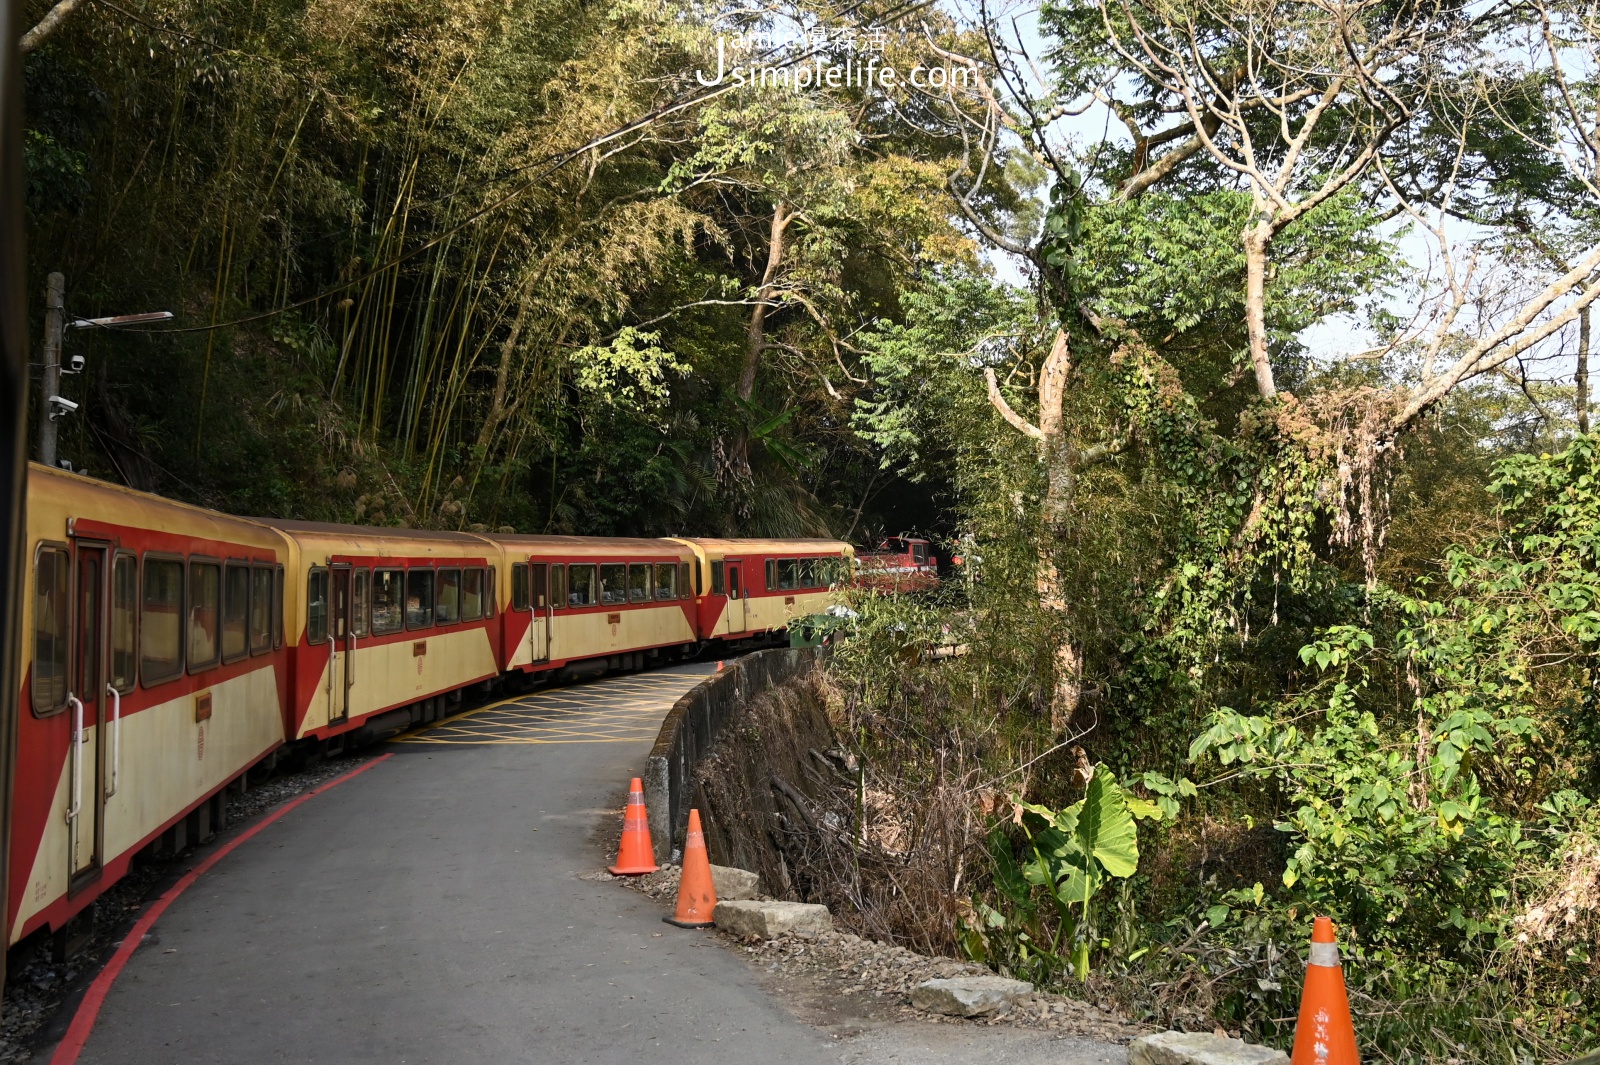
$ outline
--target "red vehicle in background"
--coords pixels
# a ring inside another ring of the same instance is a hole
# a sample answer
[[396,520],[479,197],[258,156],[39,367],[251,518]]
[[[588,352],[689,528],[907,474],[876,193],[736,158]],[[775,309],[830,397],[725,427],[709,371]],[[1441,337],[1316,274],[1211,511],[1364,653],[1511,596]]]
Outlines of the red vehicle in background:
[[939,584],[937,560],[927,539],[902,534],[883,539],[874,549],[857,553],[858,570],[857,581],[863,587],[884,592],[911,592],[931,590]]

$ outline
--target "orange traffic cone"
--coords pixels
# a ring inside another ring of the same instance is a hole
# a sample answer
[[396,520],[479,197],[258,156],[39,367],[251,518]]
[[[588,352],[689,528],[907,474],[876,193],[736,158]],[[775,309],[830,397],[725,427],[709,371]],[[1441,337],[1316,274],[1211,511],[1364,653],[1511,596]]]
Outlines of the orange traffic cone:
[[1332,920],[1326,917],[1315,917],[1311,951],[1296,1030],[1291,1065],[1359,1065],[1359,1055]]
[[617,861],[609,870],[613,875],[638,875],[656,872],[659,867],[653,862],[653,848],[640,778],[634,777],[631,781]]
[[717,900],[698,810],[691,808],[683,855],[682,874],[675,915],[664,920],[679,927],[697,928],[711,925]]
[[717,663],[716,670],[718,672],[722,672],[724,668],[724,661],[720,659]]

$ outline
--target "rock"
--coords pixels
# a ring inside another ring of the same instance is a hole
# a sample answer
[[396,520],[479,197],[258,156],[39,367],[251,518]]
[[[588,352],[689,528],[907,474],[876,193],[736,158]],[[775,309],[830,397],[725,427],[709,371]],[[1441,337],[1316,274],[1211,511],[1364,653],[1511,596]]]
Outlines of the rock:
[[714,865],[710,865],[716,899],[732,901],[753,899],[759,892],[760,883],[758,874],[739,868]]
[[737,936],[753,936],[765,939],[772,939],[787,932],[808,933],[826,932],[831,928],[831,917],[826,907],[822,905],[774,901],[733,900],[725,902],[719,901],[713,913],[715,927]]
[[985,1014],[1009,1005],[1019,997],[1033,993],[1033,984],[992,975],[929,980],[918,985],[911,992],[911,1003],[919,1009],[950,1015],[969,1017]]
[[1169,1031],[1136,1038],[1128,1047],[1127,1065],[1289,1065],[1289,1058],[1281,1051],[1210,1033],[1188,1033]]

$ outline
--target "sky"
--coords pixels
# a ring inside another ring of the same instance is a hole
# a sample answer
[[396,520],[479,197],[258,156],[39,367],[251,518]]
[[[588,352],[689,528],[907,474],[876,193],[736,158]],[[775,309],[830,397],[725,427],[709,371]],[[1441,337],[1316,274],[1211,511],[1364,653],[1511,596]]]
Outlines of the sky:
[[[1327,318],[1299,335],[1312,358],[1328,364],[1378,344],[1377,336],[1359,319],[1344,315]],[[1115,142],[1132,143],[1123,126],[1112,119],[1104,105],[1095,102],[1079,115],[1066,115],[1052,126],[1052,134],[1061,141],[1090,144],[1107,137]],[[1050,43],[1040,34],[1037,2],[1018,0],[1008,4],[1001,0],[1001,6],[989,8],[1008,29],[1013,45],[1019,41],[1041,69]],[[1390,231],[1396,235],[1398,251],[1407,264],[1406,276],[1419,280],[1428,277],[1438,254],[1433,238],[1400,220],[1390,223]],[[1573,338],[1564,338],[1565,344],[1551,343],[1541,357],[1528,362],[1529,379],[1571,381],[1575,361],[1571,352]],[[1025,286],[1029,281],[1028,268],[1018,256],[992,249],[985,254],[1000,281]],[[1413,284],[1386,294],[1380,305],[1403,319],[1410,319],[1419,304],[1419,291]],[[1452,219],[1445,224],[1446,235],[1459,252],[1486,235],[1484,231]],[[977,0],[953,0],[960,15],[976,22]],[[1036,84],[1030,87],[1040,96],[1046,95],[1047,87]]]

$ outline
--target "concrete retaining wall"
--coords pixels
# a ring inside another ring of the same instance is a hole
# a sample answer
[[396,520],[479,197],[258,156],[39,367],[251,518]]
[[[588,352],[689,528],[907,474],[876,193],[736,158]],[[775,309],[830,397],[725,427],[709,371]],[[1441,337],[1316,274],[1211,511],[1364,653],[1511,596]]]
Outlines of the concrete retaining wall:
[[818,660],[816,648],[781,648],[759,651],[731,662],[727,669],[682,696],[667,714],[645,766],[644,787],[656,862],[664,862],[678,846],[681,833],[686,828],[696,765],[711,749],[721,731],[732,720],[738,708],[752,696],[809,669]]

